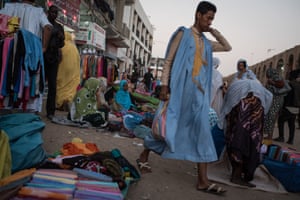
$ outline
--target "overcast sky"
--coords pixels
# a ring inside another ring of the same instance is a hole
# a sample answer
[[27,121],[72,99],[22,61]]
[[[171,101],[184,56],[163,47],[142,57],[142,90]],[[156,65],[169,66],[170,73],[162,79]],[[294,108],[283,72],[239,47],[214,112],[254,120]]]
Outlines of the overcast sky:
[[[300,44],[300,0],[211,0],[217,7],[217,11],[212,27],[217,28],[226,38],[232,46],[232,51],[223,53],[215,53],[214,56],[219,57],[221,61],[219,69],[224,76],[234,73],[236,70],[236,63],[239,58],[243,58],[247,60],[249,65],[257,63],[285,50]],[[153,57],[164,57],[167,44],[171,35],[179,25],[189,27],[194,23],[194,14],[199,0],[140,0],[142,6],[145,12],[154,28],[154,41],[152,53]],[[207,34],[210,39],[212,38]]]

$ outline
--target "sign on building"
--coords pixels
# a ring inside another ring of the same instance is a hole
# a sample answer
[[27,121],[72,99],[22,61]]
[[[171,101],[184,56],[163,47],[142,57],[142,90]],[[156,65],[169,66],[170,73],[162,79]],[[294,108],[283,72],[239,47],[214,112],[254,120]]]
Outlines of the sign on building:
[[86,22],[82,24],[81,24],[79,28],[79,30],[76,34],[76,43],[79,44],[85,44],[90,45],[97,48],[101,50],[105,50],[106,46],[104,45],[106,44],[105,29],[104,29],[97,24],[93,22]]

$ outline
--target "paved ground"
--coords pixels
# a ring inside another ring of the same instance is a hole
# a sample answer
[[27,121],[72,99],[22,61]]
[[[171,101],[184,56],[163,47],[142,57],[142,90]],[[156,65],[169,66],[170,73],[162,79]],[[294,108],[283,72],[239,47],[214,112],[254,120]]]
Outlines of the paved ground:
[[[282,199],[296,200],[300,200],[300,193],[296,193],[280,194],[260,191],[252,189],[243,189],[226,185],[223,185],[228,191],[224,197],[214,195],[201,192],[196,190],[196,181],[194,164],[186,161],[168,160],[163,159],[155,154],[151,154],[150,161],[153,173],[143,175],[140,181],[131,185],[127,196],[127,200],[166,200],[170,199],[175,200],[187,199],[188,200],[208,199],[215,200],[213,199],[248,200],[260,199],[269,200],[284,200]],[[137,138],[131,138],[117,137],[114,133],[103,131],[98,131],[94,129],[83,129],[67,126],[60,125],[52,123],[46,118],[43,112],[41,116],[46,125],[46,126],[42,134],[44,141],[44,147],[47,152],[52,154],[60,149],[64,143],[69,142],[75,137],[79,137],[85,142],[91,142],[96,143],[100,151],[111,150],[117,147],[127,159],[133,164],[138,157],[143,148],[142,145],[142,140]],[[300,130],[296,129],[295,143],[292,147],[300,149]],[[63,112],[57,112],[57,115],[67,115]],[[277,136],[277,132],[275,130],[275,137]]]

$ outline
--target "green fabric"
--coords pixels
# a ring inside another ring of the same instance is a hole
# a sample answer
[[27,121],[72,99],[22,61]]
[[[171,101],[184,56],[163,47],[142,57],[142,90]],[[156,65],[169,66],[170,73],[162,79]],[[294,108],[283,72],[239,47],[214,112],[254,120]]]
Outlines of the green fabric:
[[9,142],[9,138],[5,132],[6,131],[0,130],[0,179],[2,179],[6,177],[11,175],[12,160],[11,155]]
[[97,113],[97,104],[96,99],[92,98],[94,97],[90,91],[87,88],[83,87],[76,93],[74,100],[76,110],[74,118],[74,119],[78,120],[77,119],[81,120],[85,115]]
[[97,101],[96,96],[97,90],[101,85],[99,84],[102,84],[100,80],[93,77],[92,77],[85,81],[84,85],[76,94],[74,98],[75,112],[73,116],[72,115],[72,119],[77,120],[82,120],[84,116],[88,115],[89,114],[100,113],[97,109]]

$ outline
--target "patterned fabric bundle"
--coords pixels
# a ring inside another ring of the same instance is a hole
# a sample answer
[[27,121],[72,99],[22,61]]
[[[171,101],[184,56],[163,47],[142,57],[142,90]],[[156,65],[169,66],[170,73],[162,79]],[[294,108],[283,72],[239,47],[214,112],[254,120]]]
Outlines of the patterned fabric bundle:
[[164,139],[166,135],[166,113],[168,105],[168,101],[161,101],[155,114],[152,125],[152,131],[153,137],[160,140],[164,140]]

